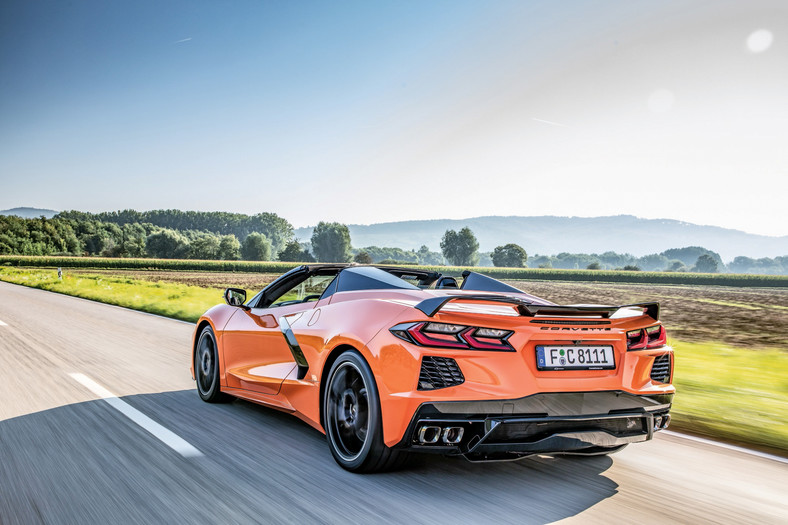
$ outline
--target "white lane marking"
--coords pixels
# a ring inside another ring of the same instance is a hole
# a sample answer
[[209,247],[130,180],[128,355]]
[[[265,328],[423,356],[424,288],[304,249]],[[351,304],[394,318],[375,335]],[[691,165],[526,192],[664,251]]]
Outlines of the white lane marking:
[[6,323],[1,320],[0,321],[0,326],[9,326]]
[[729,444],[719,442],[708,439],[666,430],[663,430],[658,433],[677,437],[729,450],[735,451],[754,456],[775,461],[786,464],[788,464],[788,459],[778,456]]
[[78,373],[69,373],[71,377],[108,403],[112,407],[120,412],[128,418],[184,457],[198,457],[203,455],[199,450],[176,434],[161,425],[120,399],[114,394],[85,375]]

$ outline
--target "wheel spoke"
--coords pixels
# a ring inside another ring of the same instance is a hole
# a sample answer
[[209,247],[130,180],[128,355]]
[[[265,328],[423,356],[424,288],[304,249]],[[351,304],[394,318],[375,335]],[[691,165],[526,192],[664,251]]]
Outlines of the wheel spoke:
[[346,388],[345,384],[346,382],[347,372],[343,369],[339,369],[334,376],[331,383],[330,388],[331,397],[336,403],[340,402],[342,394]]

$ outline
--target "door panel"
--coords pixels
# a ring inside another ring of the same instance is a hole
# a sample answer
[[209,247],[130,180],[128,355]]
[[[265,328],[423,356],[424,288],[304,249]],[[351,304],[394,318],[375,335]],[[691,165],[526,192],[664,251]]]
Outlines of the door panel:
[[284,379],[297,366],[278,321],[279,317],[289,316],[313,309],[316,303],[310,302],[261,309],[255,308],[248,311],[242,310],[232,317],[224,328],[223,339],[225,366],[227,386],[244,389],[271,395],[277,394]]

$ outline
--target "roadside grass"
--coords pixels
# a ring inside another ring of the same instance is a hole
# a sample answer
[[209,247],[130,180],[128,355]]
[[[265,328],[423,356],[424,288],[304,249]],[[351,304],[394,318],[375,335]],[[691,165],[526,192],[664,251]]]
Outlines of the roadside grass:
[[776,449],[785,454],[788,449],[788,352],[777,349],[761,348],[753,349],[733,347],[719,343],[693,343],[672,341],[675,352],[674,384],[677,390],[673,407],[671,428],[720,439],[724,439],[768,449]]
[[[676,353],[674,383],[678,392],[674,400],[672,428],[717,439],[723,439],[788,455],[788,352],[779,349],[734,347],[723,343],[674,341],[672,343]],[[80,297],[192,322],[196,321],[205,310],[222,301],[221,289],[202,287],[163,281],[154,282],[126,277],[97,274],[65,272],[61,281],[54,270],[0,267],[0,280]]]
[[221,289],[200,287],[161,281],[154,282],[95,274],[71,274],[64,271],[62,280],[58,279],[56,270],[6,268],[0,267],[0,280],[124,307],[191,322],[195,322],[208,308],[223,301]]

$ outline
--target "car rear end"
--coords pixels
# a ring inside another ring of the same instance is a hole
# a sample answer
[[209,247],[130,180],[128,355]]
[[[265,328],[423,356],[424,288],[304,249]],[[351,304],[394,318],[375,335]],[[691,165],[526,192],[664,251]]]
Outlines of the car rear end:
[[472,460],[508,459],[532,454],[567,453],[591,454],[612,452],[629,443],[649,440],[669,423],[672,398],[673,351],[667,344],[665,329],[658,320],[658,305],[652,304],[617,307],[525,307],[516,301],[473,299],[465,297],[433,307],[409,310],[371,342],[377,348],[385,444],[420,451],[462,455]]

